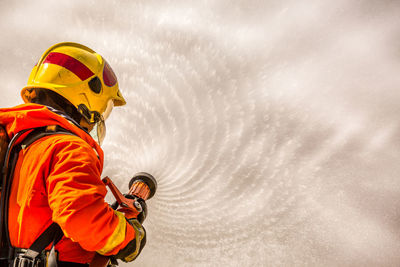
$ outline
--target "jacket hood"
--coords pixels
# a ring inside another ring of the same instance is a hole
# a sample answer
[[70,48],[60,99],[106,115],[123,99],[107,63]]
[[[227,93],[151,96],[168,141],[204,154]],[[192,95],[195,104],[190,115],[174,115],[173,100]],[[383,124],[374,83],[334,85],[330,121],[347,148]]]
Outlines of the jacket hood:
[[88,133],[74,125],[66,119],[49,110],[46,106],[29,103],[10,108],[4,108],[0,109],[0,124],[4,126],[10,139],[17,133],[26,129],[35,128],[52,125],[58,125],[70,131],[80,137],[92,147],[93,147],[99,156],[102,163],[104,157],[102,149],[98,144]]

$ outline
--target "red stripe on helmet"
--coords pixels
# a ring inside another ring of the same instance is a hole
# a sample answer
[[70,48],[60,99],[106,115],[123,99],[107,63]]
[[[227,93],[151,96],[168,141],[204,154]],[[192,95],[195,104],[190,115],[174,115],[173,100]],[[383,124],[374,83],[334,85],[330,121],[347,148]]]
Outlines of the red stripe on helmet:
[[58,65],[67,69],[73,73],[77,76],[82,80],[85,80],[94,75],[94,74],[91,70],[78,60],[68,55],[61,53],[55,52],[51,52],[46,58],[43,63],[48,63]]
[[110,87],[114,86],[117,82],[117,80],[116,76],[111,67],[106,61],[104,67],[103,72],[103,76],[104,84]]

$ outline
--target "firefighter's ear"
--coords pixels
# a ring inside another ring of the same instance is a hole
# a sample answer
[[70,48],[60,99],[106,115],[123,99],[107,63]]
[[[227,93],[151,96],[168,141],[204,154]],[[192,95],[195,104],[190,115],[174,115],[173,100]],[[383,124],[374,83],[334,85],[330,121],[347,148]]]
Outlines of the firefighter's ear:
[[35,88],[29,88],[21,92],[21,95],[25,103],[31,103],[33,99],[35,99],[37,97],[36,90]]

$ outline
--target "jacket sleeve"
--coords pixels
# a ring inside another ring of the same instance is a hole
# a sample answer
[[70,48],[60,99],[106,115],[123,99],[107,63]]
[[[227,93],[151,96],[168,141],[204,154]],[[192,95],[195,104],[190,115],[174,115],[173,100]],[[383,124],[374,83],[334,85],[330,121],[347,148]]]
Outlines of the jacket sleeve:
[[46,184],[48,195],[49,204],[52,211],[52,217],[53,221],[59,224],[67,238],[79,243],[82,248],[88,251],[96,251],[104,255],[113,255],[126,246],[129,242],[135,238],[135,232],[133,228],[126,220],[123,214],[112,209],[109,206],[104,200],[107,190],[100,177],[102,167],[95,151],[85,142],[78,137],[65,135],[54,141],[52,149],[54,150],[49,167],[49,172],[46,176]]

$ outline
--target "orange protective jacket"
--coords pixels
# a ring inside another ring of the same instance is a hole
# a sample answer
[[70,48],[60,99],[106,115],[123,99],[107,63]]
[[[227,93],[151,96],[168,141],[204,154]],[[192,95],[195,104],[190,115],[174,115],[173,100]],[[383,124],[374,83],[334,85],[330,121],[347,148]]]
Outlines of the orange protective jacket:
[[24,104],[13,108],[0,109],[0,124],[5,125],[8,134],[11,139],[19,131],[30,128],[52,125],[59,125],[77,135],[58,134],[44,137],[36,141],[28,147],[20,151],[15,169],[10,195],[8,224],[11,242],[14,247],[23,248],[28,248],[45,229],[53,222],[58,223],[64,233],[64,238],[55,246],[59,253],[59,260],[64,261],[82,263],[90,262],[96,251],[104,255],[113,255],[126,246],[135,236],[135,232],[122,213],[112,210],[104,200],[107,190],[100,177],[103,166],[103,151],[95,141],[87,133],[45,107],[37,104]]

